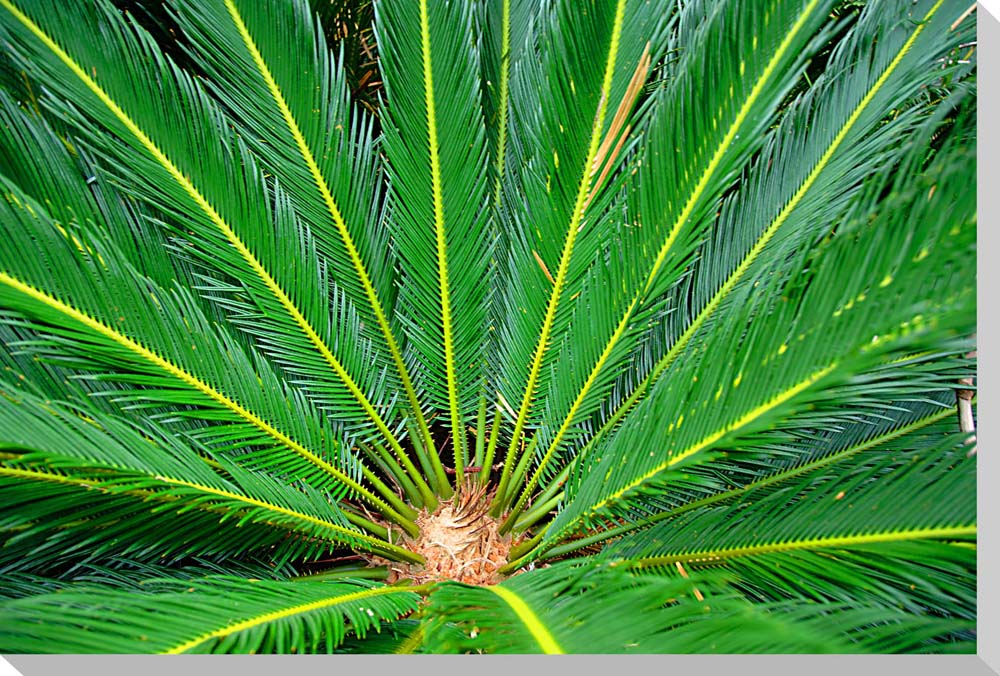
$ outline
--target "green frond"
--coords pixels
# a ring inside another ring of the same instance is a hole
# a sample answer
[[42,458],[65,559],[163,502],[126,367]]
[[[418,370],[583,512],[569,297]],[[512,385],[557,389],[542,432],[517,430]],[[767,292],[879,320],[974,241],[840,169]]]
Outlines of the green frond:
[[801,603],[752,605],[725,591],[718,575],[681,579],[658,576],[633,576],[610,566],[565,563],[519,575],[500,586],[479,588],[447,583],[431,593],[429,603],[439,625],[454,621],[462,632],[461,636],[442,636],[435,642],[431,633],[431,646],[438,651],[476,651],[507,653],[718,653],[773,652],[777,653],[876,652],[911,649],[913,643],[968,628],[968,623],[934,620],[885,609],[828,605],[824,610]]
[[390,225],[401,270],[400,317],[416,359],[423,367],[417,381],[449,424],[456,472],[468,461],[465,424],[474,417],[483,386],[486,309],[490,301],[490,263],[494,243],[487,227],[488,199],[486,138],[479,102],[479,46],[469,39],[475,34],[472,7],[458,3],[416,3],[381,3],[376,5],[376,33],[388,100],[384,115],[385,133],[383,145],[388,164]]
[[0,652],[583,653],[973,653],[977,638],[976,390],[976,13],[963,0],[413,0],[84,0],[0,0],[0,626]]
[[[355,310],[345,300],[330,299],[328,274],[308,227],[299,220],[281,186],[270,189],[243,141],[229,132],[225,116],[191,77],[175,68],[141,30],[125,22],[115,9],[100,1],[97,7],[74,6],[69,13],[32,4],[30,15],[10,2],[4,2],[4,28],[29,74],[61,84],[58,94],[73,99],[86,115],[53,99],[46,101],[52,110],[85,131],[96,123],[107,132],[85,135],[95,152],[108,158],[106,165],[135,195],[172,215],[173,232],[190,243],[183,251],[212,274],[207,292],[233,312],[233,323],[248,329],[264,350],[299,378],[306,391],[328,409],[336,401],[335,417],[348,423],[368,425],[386,438],[400,457],[406,455],[386,422],[388,399],[380,369],[357,368],[370,363],[367,341],[359,341]],[[83,36],[102,35],[100,43]]]
[[390,245],[378,202],[382,193],[370,118],[352,108],[344,77],[306,3],[177,3],[177,8],[183,28],[199,48],[200,62],[211,71],[213,91],[247,130],[245,135],[269,172],[276,176],[315,238],[320,251],[330,260],[332,277],[357,309],[362,321],[347,324],[353,330],[360,330],[378,346],[373,356],[380,364],[392,360],[397,375],[389,382],[401,384],[427,443],[430,439],[420,402],[391,323],[390,311],[395,297],[395,272],[392,257],[383,255]]
[[[629,426],[591,448],[586,462],[579,462],[567,494],[571,499],[546,537],[551,541],[577,521],[640,494],[646,483],[688,459],[765,427],[781,411],[785,417],[839,397],[837,385],[883,360],[920,351],[924,346],[973,332],[974,278],[965,262],[974,241],[974,196],[960,176],[967,150],[959,136],[924,174],[903,175],[897,182],[895,195],[873,215],[867,205],[825,246],[798,258],[788,270],[809,272],[770,277],[740,295],[725,323],[718,322],[689,360],[658,385],[633,415],[640,421],[648,417],[666,422],[666,443],[652,440],[645,427]],[[875,178],[872,192],[886,187],[883,179]],[[725,411],[722,419],[710,411]],[[905,221],[910,228],[896,226]]]
[[147,581],[138,589],[123,590],[90,586],[2,602],[5,623],[1,635],[4,652],[98,652],[141,653],[228,652],[255,653],[292,652],[332,652],[349,633],[361,637],[380,630],[380,624],[413,611],[420,597],[408,588],[376,585],[362,581],[341,583],[270,581],[218,576],[195,580],[157,579]]
[[722,454],[711,462],[690,467],[683,476],[667,485],[661,493],[647,496],[643,502],[635,505],[616,525],[553,548],[546,553],[546,558],[557,557],[646,528],[689,511],[708,505],[732,504],[756,489],[781,483],[819,470],[830,465],[851,460],[857,454],[870,449],[889,455],[924,446],[928,435],[943,435],[954,415],[954,394],[947,392],[938,396],[932,403],[896,404],[877,414],[858,416],[857,420],[838,425],[828,430],[808,429],[783,434],[777,431],[765,432],[743,452]]
[[[632,375],[622,388],[617,409],[601,429],[613,426],[686,349],[698,330],[710,330],[713,318],[738,286],[753,284],[769,267],[782,266],[790,252],[819,240],[858,196],[858,186],[865,177],[895,162],[909,144],[903,142],[929,113],[923,102],[927,88],[941,77],[933,65],[962,39],[956,34],[939,39],[946,13],[934,11],[935,24],[911,23],[905,32],[884,6],[866,13],[839,47],[813,87],[793,103],[767,141],[737,194],[724,200],[710,238],[702,245],[694,271],[674,293],[682,306],[664,317],[645,346],[641,361],[655,365],[639,379]],[[950,106],[941,106],[929,124],[937,123]],[[881,119],[889,109],[894,110],[891,120]],[[960,89],[956,99],[966,94]]]
[[751,489],[737,502],[727,505],[705,505],[665,520],[640,537],[631,535],[608,547],[607,556],[639,569],[696,569],[721,565],[734,573],[739,587],[753,598],[806,598],[815,601],[857,602],[876,600],[911,612],[952,614],[964,618],[975,618],[975,549],[965,545],[976,535],[975,501],[955,498],[975,494],[976,463],[965,445],[939,428],[927,442],[898,449],[873,449],[820,470]]
[[195,579],[213,575],[227,575],[261,579],[281,579],[294,569],[287,565],[273,566],[248,557],[241,560],[229,559],[214,560],[208,557],[196,557],[171,565],[158,561],[154,562],[124,557],[112,557],[98,563],[92,562],[75,562],[73,567],[53,577],[6,568],[4,572],[5,584],[0,593],[4,600],[40,595],[65,589],[74,584],[85,584],[128,589],[140,588],[146,580],[170,577],[176,579]]
[[[0,468],[7,504],[19,506],[5,520],[5,560],[21,546],[32,546],[36,565],[42,561],[44,548],[61,558],[88,542],[88,554],[130,547],[156,548],[163,556],[196,553],[233,553],[274,548],[279,560],[284,556],[321,553],[335,544],[377,551],[387,556],[413,558],[408,552],[348,525],[347,516],[324,496],[302,484],[289,491],[288,484],[260,472],[249,472],[189,440],[190,447],[150,423],[138,430],[108,416],[82,413],[24,395],[17,399],[6,392],[0,404],[0,446],[8,456]],[[198,511],[182,539],[167,523],[189,511]],[[215,460],[224,476],[214,471],[204,459]],[[134,519],[140,513],[148,513],[141,526]],[[241,531],[248,524],[256,527]]]
[[301,417],[289,407],[289,398],[300,400],[296,410],[302,413],[310,408],[300,394],[287,390],[261,360],[252,360],[224,331],[210,325],[185,290],[160,289],[118,260],[114,249],[96,238],[83,244],[63,236],[42,210],[8,184],[4,203],[0,203],[0,218],[9,228],[6,240],[1,245],[8,263],[0,274],[0,296],[5,307],[26,315],[46,334],[25,342],[24,346],[74,368],[102,372],[110,366],[120,372],[101,376],[140,387],[135,390],[115,392],[116,396],[149,401],[168,406],[173,413],[190,416],[192,405],[202,409],[197,415],[205,419],[231,423],[224,431],[209,425],[195,434],[207,440],[220,432],[226,435],[217,441],[236,450],[251,444],[282,448],[279,459],[271,452],[257,458],[259,464],[286,463],[295,467],[293,474],[323,487],[350,490],[394,514],[392,508],[360,484],[360,465],[347,454],[337,457],[326,449],[337,447],[336,437],[320,416]]
[[501,212],[510,235],[504,238],[499,258],[499,274],[505,293],[498,300],[496,321],[499,351],[495,378],[500,392],[516,408],[515,421],[499,486],[498,509],[515,496],[508,493],[514,462],[520,452],[525,428],[531,421],[537,393],[544,388],[553,356],[550,349],[572,313],[572,300],[579,293],[581,277],[598,255],[609,224],[598,222],[601,212],[590,204],[603,188],[596,183],[607,139],[628,132],[619,128],[631,106],[630,84],[642,77],[651,42],[656,45],[668,12],[659,2],[636,7],[622,1],[589,3],[585,11],[579,11],[579,4],[557,4],[540,25],[540,56],[528,55],[513,67],[511,86],[512,130],[531,150],[529,155],[511,155],[509,202]]

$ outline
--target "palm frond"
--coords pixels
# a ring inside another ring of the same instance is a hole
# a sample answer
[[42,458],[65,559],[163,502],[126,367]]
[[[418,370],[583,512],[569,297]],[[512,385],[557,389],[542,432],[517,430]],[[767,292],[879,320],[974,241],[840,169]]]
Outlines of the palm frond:
[[602,142],[615,140],[634,100],[636,72],[644,76],[651,42],[658,47],[668,11],[662,2],[629,7],[625,0],[616,1],[587,3],[586,11],[579,11],[579,4],[558,3],[539,23],[539,57],[529,53],[511,68],[511,129],[531,153],[511,153],[507,170],[509,187],[500,216],[509,222],[498,264],[505,295],[498,300],[496,324],[499,351],[495,378],[500,394],[516,408],[515,420],[498,492],[498,508],[515,496],[507,494],[525,428],[530,423],[536,395],[544,386],[552,356],[550,348],[571,314],[572,304],[563,301],[579,293],[581,277],[597,256],[609,223],[596,223],[601,212],[590,203],[600,191],[596,178],[607,150]]
[[312,19],[308,3],[178,3],[181,25],[199,49],[200,63],[211,70],[213,91],[247,130],[245,135],[269,172],[275,174],[316,240],[319,250],[330,260],[330,274],[357,309],[362,321],[355,325],[378,346],[374,357],[381,363],[391,359],[428,448],[432,447],[421,405],[399,343],[389,321],[395,294],[394,259],[383,254],[389,248],[388,235],[378,204],[382,194],[371,120],[352,106],[340,65],[329,52],[321,27]]
[[[17,562],[16,554],[24,545],[32,548],[35,565],[40,566],[48,549],[54,557],[67,557],[84,547],[89,554],[105,556],[119,548],[157,549],[161,556],[196,553],[235,553],[273,548],[278,560],[302,554],[316,555],[338,543],[379,552],[386,556],[411,558],[408,552],[348,525],[347,516],[320,493],[300,484],[289,490],[288,484],[260,472],[249,472],[190,440],[187,445],[151,423],[138,430],[112,417],[76,411],[26,395],[7,393],[0,403],[0,446],[6,455],[0,468],[7,504],[18,507],[3,521],[10,534],[5,544],[4,560]],[[190,511],[200,512],[189,519],[184,538],[178,538],[174,527],[165,526]],[[134,516],[145,513],[147,517],[138,525]]]
[[1,634],[5,652],[155,652],[159,653],[206,652],[268,653],[273,652],[331,652],[349,633],[362,637],[380,628],[380,622],[391,621],[414,610],[420,595],[406,588],[371,584],[361,580],[348,583],[321,583],[258,580],[219,576],[196,579],[163,579],[146,581],[138,590],[91,586],[3,602],[4,628]]
[[434,406],[448,420],[456,473],[469,461],[465,425],[474,416],[483,386],[486,309],[490,301],[489,264],[494,246],[488,228],[487,144],[479,103],[479,45],[469,41],[474,34],[474,16],[470,6],[422,2],[415,4],[381,3],[376,6],[376,33],[389,103],[386,107],[384,149],[388,163],[390,224],[403,280],[399,301],[402,321],[423,375],[418,379]]
[[[77,102],[69,108],[56,99],[47,100],[53,111],[83,131],[92,131],[95,124],[109,132],[85,134],[111,171],[139,197],[168,213],[175,233],[190,244],[183,251],[211,273],[206,292],[232,312],[233,323],[248,330],[262,348],[297,376],[306,391],[340,420],[379,431],[402,460],[406,455],[385,419],[394,405],[386,393],[383,368],[370,369],[369,342],[358,340],[357,314],[346,298],[330,298],[327,267],[307,226],[300,222],[280,185],[271,191],[243,141],[227,131],[226,117],[191,77],[174,67],[142,30],[125,22],[115,10],[101,1],[96,7],[74,6],[69,13],[37,4],[25,11],[5,1],[4,30],[26,70],[34,76],[60,84],[59,94]],[[99,45],[81,35],[102,35]]]
[[[298,412],[310,408],[302,396],[284,386],[262,360],[250,358],[221,328],[211,326],[184,289],[161,289],[119,260],[109,242],[66,238],[38,205],[8,184],[6,201],[0,205],[0,217],[10,228],[2,245],[9,263],[0,274],[0,291],[8,321],[17,321],[22,312],[43,334],[21,345],[71,368],[102,372],[112,379],[139,387],[114,395],[168,406],[172,414],[229,423],[226,429],[208,425],[196,435],[236,450],[255,443],[269,449],[255,459],[259,465],[294,467],[293,475],[316,483],[317,487],[348,489],[394,514],[395,510],[360,483],[361,465],[347,452],[331,453],[337,438],[319,415],[303,417],[289,409],[289,400],[299,399]],[[109,366],[118,373],[107,374]],[[385,499],[393,493],[383,490]]]
[[842,424],[828,430],[800,430],[796,433],[763,432],[752,446],[756,452],[723,453],[711,463],[692,466],[659,494],[649,496],[642,503],[633,505],[626,515],[607,528],[553,548],[546,553],[546,558],[557,557],[646,528],[689,511],[708,505],[732,504],[758,488],[777,484],[851,459],[859,453],[873,448],[884,454],[894,454],[908,449],[925,447],[928,435],[944,433],[942,426],[955,415],[952,392],[939,394],[934,403],[899,404],[876,415],[859,415],[856,421]]
[[[858,607],[829,616],[814,606],[790,603],[753,606],[722,590],[718,576],[687,579],[652,576],[632,577],[619,568],[568,563],[524,573],[497,587],[475,588],[452,583],[443,585],[430,596],[430,606],[439,622],[455,622],[462,631],[461,636],[430,636],[430,646],[439,651],[447,650],[528,653],[623,653],[858,652],[903,650],[925,639],[967,628],[968,623],[928,619],[884,609]],[[607,620],[628,616],[628,623]]]
[[[739,190],[722,202],[712,236],[702,247],[693,273],[673,292],[682,305],[652,332],[638,363],[649,371],[622,381],[616,408],[602,426],[602,431],[614,426],[685,349],[698,330],[710,330],[712,320],[739,286],[753,284],[769,268],[784,265],[790,251],[819,240],[858,197],[861,180],[891,164],[914,143],[915,126],[933,127],[966,92],[959,87],[950,105],[939,106],[930,121],[924,120],[931,108],[924,103],[927,89],[947,74],[936,66],[940,59],[964,39],[962,33],[942,30],[949,14],[939,9],[934,11],[935,23],[898,23],[884,6],[866,12],[838,48],[814,86],[791,106],[770,136]],[[890,120],[879,119],[889,109],[896,111]]]
[[606,555],[642,569],[693,569],[721,565],[735,573],[736,584],[758,598],[788,597],[843,602],[879,601],[911,612],[938,613],[945,609],[963,618],[974,618],[976,605],[974,579],[976,552],[967,542],[976,532],[974,502],[954,497],[975,494],[976,459],[967,456],[968,448],[952,435],[943,435],[940,426],[924,445],[868,450],[845,462],[770,485],[757,486],[731,505],[705,505],[663,521],[639,538],[631,535],[608,547]]
[[[646,433],[639,440],[627,425],[620,433],[590,449],[590,462],[581,462],[567,492],[573,501],[557,518],[548,540],[579,519],[641,492],[645,483],[693,456],[765,426],[780,409],[787,418],[792,412],[836,397],[837,383],[882,359],[919,352],[927,339],[936,342],[970,325],[974,280],[966,261],[974,239],[974,203],[958,175],[965,151],[960,139],[917,180],[905,174],[896,196],[872,215],[865,209],[856,218],[857,227],[844,227],[822,252],[794,262],[788,269],[807,272],[761,280],[763,290],[753,287],[740,295],[724,326],[720,322],[689,360],[658,385],[656,393],[636,410],[635,417],[668,420],[666,448],[656,449]],[[726,421],[706,414],[715,410],[726,410]],[[873,191],[882,189],[886,183],[875,179]],[[794,362],[785,356],[787,351],[796,354]],[[896,225],[906,220],[909,229]]]

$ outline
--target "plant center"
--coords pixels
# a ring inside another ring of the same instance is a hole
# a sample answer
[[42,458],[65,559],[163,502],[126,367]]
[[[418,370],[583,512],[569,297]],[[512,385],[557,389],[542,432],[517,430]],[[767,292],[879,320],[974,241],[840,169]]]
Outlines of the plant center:
[[489,515],[488,507],[492,498],[491,492],[473,483],[461,485],[451,500],[442,501],[434,513],[422,511],[415,521],[421,532],[417,538],[404,537],[400,544],[426,559],[423,565],[375,560],[376,564],[388,566],[389,572],[388,583],[403,579],[412,580],[419,584],[441,580],[451,580],[474,585],[490,585],[500,582],[504,578],[496,571],[507,562],[512,542],[511,536],[498,533],[501,521]]

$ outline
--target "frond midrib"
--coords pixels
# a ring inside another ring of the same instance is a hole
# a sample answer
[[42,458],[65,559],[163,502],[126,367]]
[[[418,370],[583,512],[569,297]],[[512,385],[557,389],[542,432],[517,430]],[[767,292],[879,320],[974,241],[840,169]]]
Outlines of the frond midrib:
[[485,588],[498,596],[510,607],[517,617],[528,630],[541,649],[544,654],[564,654],[563,650],[545,625],[527,603],[511,590],[499,585],[493,585]]
[[81,66],[29,17],[22,12],[8,0],[0,0],[0,5],[5,8],[55,55],[110,111],[182,188],[219,230],[271,292],[311,343],[318,351],[379,431],[402,459],[409,461],[399,442],[349,373],[340,362],[301,311],[227,222],[215,209],[208,200],[139,126]]
[[779,213],[765,229],[749,251],[662,358],[639,384],[595,436],[599,435],[618,422],[649,388],[670,366],[700,327],[725,299],[811,188],[861,115],[907,54],[928,21],[940,6],[940,1],[915,28],[914,32],[852,112],[806,179]]
[[498,208],[500,204],[505,166],[508,118],[510,62],[510,0],[503,0],[501,20],[501,49],[499,95],[497,133],[496,182],[494,194],[494,205]]
[[384,514],[394,519],[401,519],[404,524],[407,520],[369,490],[359,484],[346,474],[267,422],[258,415],[214,388],[209,384],[133,339],[108,326],[103,322],[52,296],[0,270],[0,282],[87,327],[104,337],[123,347],[232,412],[299,456],[321,469],[352,490]]
[[781,472],[730,490],[720,492],[647,517],[640,522],[627,524],[553,548],[544,553],[544,559],[560,556],[575,550],[620,536],[632,531],[650,526],[663,520],[675,517],[692,510],[731,500],[753,490],[776,484],[833,464],[867,450],[914,432],[956,414],[951,408],[945,408],[940,411],[842,450],[790,468]]
[[557,270],[529,370],[524,394],[518,411],[497,494],[498,505],[502,506],[507,499],[506,493],[513,462],[534,396],[545,353],[549,346],[551,331],[568,273],[574,246],[586,208],[591,184],[591,168],[600,145],[608,98],[614,74],[623,26],[626,0],[618,0],[597,110],[591,132],[591,136],[578,187],[574,209],[570,218]]
[[212,638],[222,638],[233,633],[250,629],[258,626],[304,613],[333,607],[358,600],[382,595],[406,593],[412,593],[418,589],[414,587],[393,587],[385,586],[298,605],[252,617],[216,630],[204,633],[188,641],[162,651],[161,654],[182,654]]
[[648,568],[677,563],[702,563],[709,564],[735,558],[786,551],[843,548],[893,542],[935,539],[958,539],[976,537],[977,527],[974,523],[924,528],[905,528],[847,535],[796,539],[736,547],[700,550],[693,552],[636,559],[625,562],[629,566],[637,568]]
[[[411,378],[395,336],[390,326],[383,307],[342,213],[322,172],[281,89],[250,32],[233,0],[225,0],[227,8],[247,49],[278,107],[327,209],[361,283],[389,349],[420,431],[428,448],[433,448],[430,432]],[[426,486],[420,485],[421,490],[425,492]]]
[[423,71],[428,143],[430,166],[436,252],[441,311],[446,382],[450,420],[452,432],[456,476],[462,476],[465,447],[465,435],[459,405],[453,326],[443,191],[435,100],[428,6],[426,0],[420,1],[421,52]]
[[[342,544],[346,542],[366,542],[372,550],[412,560],[415,555],[408,551],[369,535],[343,527],[323,519],[259,499],[189,481],[161,475],[148,475],[148,479],[167,485],[178,486],[242,503],[317,526],[337,534],[326,540],[332,544]],[[99,481],[34,469],[24,469],[0,466],[0,476],[5,476],[74,486],[97,490],[110,495],[127,495],[146,500],[173,502],[182,498],[152,490],[140,489],[112,490]],[[200,511],[231,515],[231,511],[201,502],[196,502],[191,505]],[[257,523],[284,530],[294,530],[289,526],[278,522],[262,521]]]

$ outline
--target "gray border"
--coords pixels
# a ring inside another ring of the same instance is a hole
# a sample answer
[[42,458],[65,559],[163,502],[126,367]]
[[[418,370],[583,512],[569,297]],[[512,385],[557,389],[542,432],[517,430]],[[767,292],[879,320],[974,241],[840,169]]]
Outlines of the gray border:
[[155,656],[133,655],[94,656],[64,655],[22,655],[7,658],[25,674],[32,676],[75,674],[100,674],[104,676],[176,676],[179,671],[187,675],[230,673],[271,676],[280,669],[293,670],[296,676],[328,675],[332,672],[389,673],[402,671],[441,674],[455,669],[462,662],[472,661],[464,668],[473,668],[476,674],[510,674],[512,669],[551,670],[557,660],[559,672],[610,673],[628,671],[678,672],[697,674],[758,674],[770,676],[799,676],[805,672],[812,676],[882,676],[893,673],[904,673],[908,676],[938,675],[943,673],[965,676],[988,676],[995,673],[978,657],[970,655],[946,656],[880,655],[768,656],[764,655],[598,656],[303,656],[210,656]]
[[[991,642],[998,636],[998,602],[1000,583],[993,576],[982,572],[1000,569],[996,523],[987,517],[997,514],[1000,506],[1000,496],[991,490],[987,478],[996,478],[999,462],[988,439],[993,438],[988,416],[983,411],[998,411],[990,392],[1000,370],[991,349],[979,350],[979,383],[989,383],[979,397],[980,427],[977,431],[978,446],[986,451],[978,454],[978,512],[979,520],[977,600],[978,606],[978,656],[996,672],[1000,664],[1000,646]],[[1000,160],[996,157],[1000,146],[1000,127],[995,123],[1000,115],[1000,81],[996,75],[1000,62],[1000,20],[980,6],[977,12],[979,73],[981,77],[978,93],[978,213],[984,216],[978,227],[978,261],[991,260],[1000,247],[996,216],[1000,211],[1000,195],[988,185],[1000,175]],[[978,311],[978,344],[982,346],[998,345],[998,318],[993,314],[992,295],[1000,286],[1000,270],[995,265],[978,267],[979,300]],[[989,304],[989,312],[983,300]]]
[[[440,674],[458,660],[474,660],[476,673],[509,673],[510,668],[541,667],[546,660],[559,659],[559,670],[581,671],[635,669],[683,670],[700,674],[794,674],[857,676],[905,671],[909,676],[943,673],[981,676],[1000,673],[1000,647],[987,639],[997,637],[998,613],[997,599],[1000,582],[992,575],[978,575],[978,656],[695,656],[566,656],[555,658],[540,656],[278,656],[10,655],[5,658],[26,676],[45,676],[69,674],[100,674],[108,676],[174,676],[181,670],[186,676],[221,672],[271,676],[279,669],[293,669],[296,675],[329,674],[331,670],[350,669],[378,673],[401,670]],[[995,70],[1000,62],[1000,21],[979,6],[977,11],[980,75],[978,133],[978,211],[986,215],[987,225],[979,227],[979,252],[996,252],[1000,247],[1000,236],[996,231],[996,214],[1000,213],[1000,190],[988,184],[988,177],[1000,176],[1000,126],[993,121],[1000,119],[1000,88]],[[998,514],[1000,495],[990,490],[986,477],[996,477],[999,462],[987,440],[993,437],[989,424],[976,431],[980,447],[988,449],[979,455],[978,507],[979,525],[978,571],[1000,570],[995,524],[984,516]],[[978,338],[980,345],[997,344],[999,319],[979,303]],[[979,267],[980,298],[992,299],[991,292],[1000,288],[1000,266]],[[1000,371],[989,349],[979,351],[979,380],[992,384]],[[979,422],[991,419],[981,411],[996,410],[989,386],[979,393]]]

